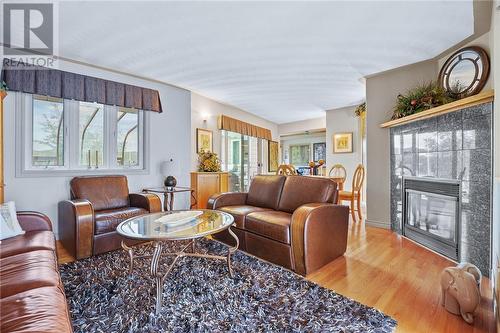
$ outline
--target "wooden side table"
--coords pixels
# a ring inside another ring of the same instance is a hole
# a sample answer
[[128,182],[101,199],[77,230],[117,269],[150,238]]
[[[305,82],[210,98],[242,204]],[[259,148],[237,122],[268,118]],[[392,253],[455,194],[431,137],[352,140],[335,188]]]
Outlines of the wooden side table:
[[184,187],[180,186],[169,188],[163,186],[163,187],[144,188],[142,191],[146,193],[162,193],[164,196],[164,200],[163,207],[164,211],[169,211],[173,210],[174,206],[174,197],[175,193],[190,192],[192,198],[190,208],[191,210],[197,204],[196,197],[194,193],[194,190],[188,187]]

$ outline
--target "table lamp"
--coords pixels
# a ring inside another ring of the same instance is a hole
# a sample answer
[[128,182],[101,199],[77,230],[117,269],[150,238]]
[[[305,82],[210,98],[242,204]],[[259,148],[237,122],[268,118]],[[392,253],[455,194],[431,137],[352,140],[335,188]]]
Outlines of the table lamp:
[[175,169],[175,163],[173,159],[172,158],[167,161],[162,162],[161,167],[161,172],[164,177],[165,175],[164,186],[170,189],[174,188],[177,184],[177,180],[176,179],[172,174],[174,173]]

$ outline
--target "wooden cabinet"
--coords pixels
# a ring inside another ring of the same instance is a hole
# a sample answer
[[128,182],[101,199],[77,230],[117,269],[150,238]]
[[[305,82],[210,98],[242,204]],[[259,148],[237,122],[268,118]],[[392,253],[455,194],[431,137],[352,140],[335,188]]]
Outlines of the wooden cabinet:
[[191,187],[194,191],[194,198],[192,198],[192,208],[199,208],[203,209],[207,208],[207,202],[211,195],[228,191],[228,172],[191,172]]

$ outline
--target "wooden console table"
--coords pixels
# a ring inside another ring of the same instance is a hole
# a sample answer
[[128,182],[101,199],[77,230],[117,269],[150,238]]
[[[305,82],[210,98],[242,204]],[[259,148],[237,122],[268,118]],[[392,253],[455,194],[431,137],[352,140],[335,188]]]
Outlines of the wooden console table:
[[208,200],[211,195],[228,191],[228,172],[191,172],[191,187],[195,192],[195,201],[191,203],[193,207],[201,209],[206,209]]

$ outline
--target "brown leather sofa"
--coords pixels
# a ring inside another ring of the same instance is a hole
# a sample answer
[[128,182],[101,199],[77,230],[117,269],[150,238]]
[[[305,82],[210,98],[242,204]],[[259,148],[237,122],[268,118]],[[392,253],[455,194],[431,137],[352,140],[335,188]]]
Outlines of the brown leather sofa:
[[[349,207],[336,205],[338,192],[335,183],[328,179],[303,176],[257,176],[253,179],[248,193],[225,193],[213,195],[209,200],[208,208],[220,210],[231,214],[236,221],[232,228],[240,240],[240,249],[261,258],[292,270],[302,275],[308,274],[320,268],[343,254],[347,245]],[[229,244],[234,245],[234,241],[226,231],[214,235],[215,238]]]
[[57,333],[72,332],[71,321],[62,283],[59,275],[54,234],[49,218],[43,214],[32,212],[18,212],[18,219],[25,234],[2,240],[0,246],[0,329],[1,333],[14,332],[52,332]]
[[161,200],[156,194],[129,194],[128,185],[126,176],[115,175],[113,176],[89,176],[73,178],[70,183],[71,199],[59,203],[59,226],[61,240],[64,246],[76,259],[80,259],[118,249],[121,245],[122,238],[116,232],[117,225],[126,219],[143,214],[161,211]]

